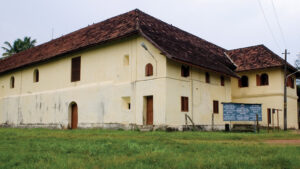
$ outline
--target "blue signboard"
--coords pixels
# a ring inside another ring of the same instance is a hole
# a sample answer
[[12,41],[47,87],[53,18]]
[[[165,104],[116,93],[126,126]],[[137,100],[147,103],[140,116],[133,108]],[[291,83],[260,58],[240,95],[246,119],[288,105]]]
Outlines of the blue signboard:
[[226,121],[256,121],[256,114],[258,114],[258,120],[261,121],[262,121],[262,111],[261,104],[250,104],[232,103],[223,103],[223,120]]

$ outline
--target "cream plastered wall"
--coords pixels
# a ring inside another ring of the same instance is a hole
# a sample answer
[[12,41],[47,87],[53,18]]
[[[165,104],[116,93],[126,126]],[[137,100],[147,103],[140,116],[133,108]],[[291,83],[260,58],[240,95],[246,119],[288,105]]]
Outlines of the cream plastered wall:
[[[282,111],[279,111],[279,124],[281,128],[283,128],[283,100],[284,78],[284,74],[282,69],[278,68],[273,68],[271,69],[266,69],[253,71],[241,72],[238,74],[241,76],[245,75],[248,76],[249,86],[240,88],[238,86],[238,79],[232,79],[232,101],[239,103],[258,103],[262,104],[262,121],[260,125],[267,126],[267,108],[276,109],[281,109]],[[288,95],[287,104],[287,112],[288,128],[298,128],[297,119],[297,114],[298,110],[297,105],[297,100],[296,83],[294,89],[287,87],[287,97]],[[256,86],[256,74],[267,73],[269,78],[269,85],[265,86]],[[277,124],[277,113],[273,117],[275,127]],[[273,121],[271,125],[272,127]]]
[[[221,74],[213,72],[208,71],[204,71],[197,68],[192,67],[190,73],[190,77],[181,77],[181,64],[167,59],[167,92],[166,99],[167,97],[166,112],[166,123],[176,125],[181,125],[185,124],[185,114],[187,113],[192,119],[196,125],[212,125],[213,104],[213,100],[219,101],[219,113],[214,115],[214,125],[224,126],[225,122],[223,120],[223,107],[222,102],[231,102],[231,80],[229,77],[225,77],[225,86],[221,86],[221,82],[220,78]],[[181,112],[181,96],[189,97],[189,112]],[[205,73],[208,72],[210,75],[210,83],[205,83]]]
[[[12,125],[21,125],[32,124],[68,126],[70,122],[70,104],[75,101],[78,106],[78,122],[79,127],[96,127],[106,123],[137,124],[143,124],[144,100],[144,96],[150,95],[154,95],[154,124],[164,124],[165,98],[166,57],[164,56],[144,38],[135,36],[130,38],[87,49],[43,63],[20,69],[0,75],[0,124],[4,123]],[[81,80],[77,82],[71,82],[71,58],[81,56]],[[154,75],[150,77],[145,77],[145,65],[150,62],[153,65]],[[39,69],[39,82],[33,83],[33,73],[35,69]],[[129,98],[131,105],[131,109],[126,109],[123,98]],[[157,61],[140,45],[143,41],[146,45],[151,53]],[[15,79],[15,88],[10,88],[10,79],[13,75]]]

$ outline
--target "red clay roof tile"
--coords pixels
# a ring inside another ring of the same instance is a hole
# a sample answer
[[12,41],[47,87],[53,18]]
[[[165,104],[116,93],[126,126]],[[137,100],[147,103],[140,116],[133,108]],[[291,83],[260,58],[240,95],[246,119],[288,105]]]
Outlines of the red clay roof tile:
[[6,58],[0,60],[0,73],[2,73],[19,68],[44,61],[54,58],[89,47],[105,43],[113,40],[127,37],[135,34],[139,34],[143,36],[151,42],[165,54],[170,59],[201,67],[201,68],[217,72],[231,76],[237,77],[234,71],[235,67],[233,63],[227,58],[224,53],[226,50],[209,42],[202,39],[159,20],[136,9],[121,15],[108,19],[104,21],[81,29],[56,39]]
[[[237,66],[236,72],[237,70],[237,72],[253,70],[258,69],[262,69],[276,67],[283,67],[285,62],[284,59],[283,59],[269,49],[263,45],[255,45],[257,46],[252,46],[238,49],[228,50],[226,53],[233,61]],[[288,64],[288,68],[293,72],[297,70],[292,65]]]

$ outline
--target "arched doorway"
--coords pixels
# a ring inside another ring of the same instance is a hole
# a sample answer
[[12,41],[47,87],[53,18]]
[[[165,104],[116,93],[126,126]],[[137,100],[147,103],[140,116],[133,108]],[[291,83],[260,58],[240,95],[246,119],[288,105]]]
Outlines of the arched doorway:
[[78,107],[76,103],[74,102],[73,101],[70,105],[70,129],[76,129],[78,124]]

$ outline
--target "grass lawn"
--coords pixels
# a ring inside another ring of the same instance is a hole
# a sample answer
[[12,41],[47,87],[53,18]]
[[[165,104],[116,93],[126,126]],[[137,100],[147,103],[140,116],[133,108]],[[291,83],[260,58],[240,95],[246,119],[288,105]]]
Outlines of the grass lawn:
[[146,168],[204,168],[237,169],[246,168],[257,169],[261,168],[265,169],[270,168],[300,168],[300,144],[270,144],[265,142],[266,140],[281,139],[300,139],[300,135],[294,131],[267,133],[263,130],[260,134],[250,133],[199,132],[149,132],[127,131],[118,131],[94,129],[78,130],[24,129],[0,128],[0,168],[64,168],[131,168],[135,168],[139,169]]

